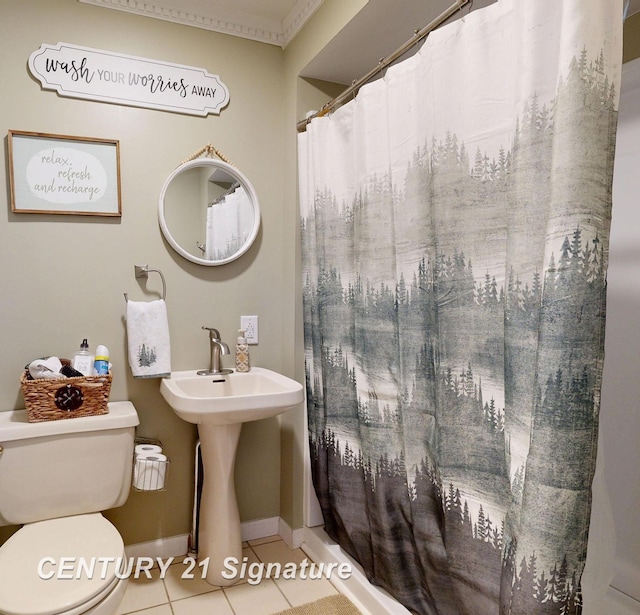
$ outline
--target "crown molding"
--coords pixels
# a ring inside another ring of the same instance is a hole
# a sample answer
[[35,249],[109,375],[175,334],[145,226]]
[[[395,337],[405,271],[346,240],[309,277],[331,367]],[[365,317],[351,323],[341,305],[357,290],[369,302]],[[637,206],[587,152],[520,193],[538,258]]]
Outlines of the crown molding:
[[283,21],[284,48],[292,40],[323,2],[325,0],[297,0],[297,2]]
[[324,0],[298,0],[290,11],[282,20],[260,18],[249,13],[236,12],[232,14],[217,6],[215,2],[201,3],[182,0],[179,8],[172,5],[170,0],[161,1],[135,0],[78,0],[83,3],[127,12],[249,39],[282,47],[286,47]]

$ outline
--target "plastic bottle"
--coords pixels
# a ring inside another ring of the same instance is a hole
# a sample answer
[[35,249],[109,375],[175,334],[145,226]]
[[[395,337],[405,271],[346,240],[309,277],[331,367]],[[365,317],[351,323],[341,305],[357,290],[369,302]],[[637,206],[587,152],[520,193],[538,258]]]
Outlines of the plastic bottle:
[[238,330],[238,336],[236,346],[236,354],[235,356],[236,372],[249,372],[250,370],[249,348],[245,336],[245,330]]
[[94,370],[95,374],[100,375],[105,375],[109,373],[109,351],[107,347],[102,345],[97,345],[96,352],[94,364]]
[[74,355],[72,362],[72,367],[85,376],[90,376],[93,374],[94,364],[94,357],[90,352],[88,343],[86,337],[82,341],[80,348]]

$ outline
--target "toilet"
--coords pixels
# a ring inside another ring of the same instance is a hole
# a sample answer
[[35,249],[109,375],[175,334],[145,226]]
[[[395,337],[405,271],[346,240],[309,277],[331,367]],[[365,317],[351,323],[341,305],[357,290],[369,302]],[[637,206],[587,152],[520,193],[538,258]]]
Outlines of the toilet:
[[129,402],[108,403],[109,413],[103,415],[35,423],[28,423],[26,410],[0,412],[0,525],[24,525],[0,547],[0,615],[114,615],[123,597],[126,585],[124,541],[116,529],[100,512],[124,504],[130,491],[135,429],[139,422],[135,407]]

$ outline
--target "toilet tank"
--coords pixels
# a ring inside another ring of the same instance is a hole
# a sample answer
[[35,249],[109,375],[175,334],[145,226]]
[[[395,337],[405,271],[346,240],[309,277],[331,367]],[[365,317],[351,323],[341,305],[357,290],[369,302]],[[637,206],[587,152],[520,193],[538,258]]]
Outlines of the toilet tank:
[[139,421],[135,407],[129,402],[113,402],[108,404],[109,412],[103,415],[34,423],[28,423],[25,409],[0,413],[0,525],[20,524],[71,515],[98,512],[122,505],[127,499],[131,483],[135,428]]

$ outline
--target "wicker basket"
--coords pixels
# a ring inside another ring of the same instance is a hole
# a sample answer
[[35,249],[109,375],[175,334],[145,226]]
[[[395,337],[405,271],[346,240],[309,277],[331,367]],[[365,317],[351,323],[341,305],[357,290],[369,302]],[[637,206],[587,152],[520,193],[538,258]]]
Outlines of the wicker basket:
[[54,379],[29,379],[27,370],[21,375],[21,387],[29,422],[39,422],[108,414],[108,403],[112,379],[112,374]]

